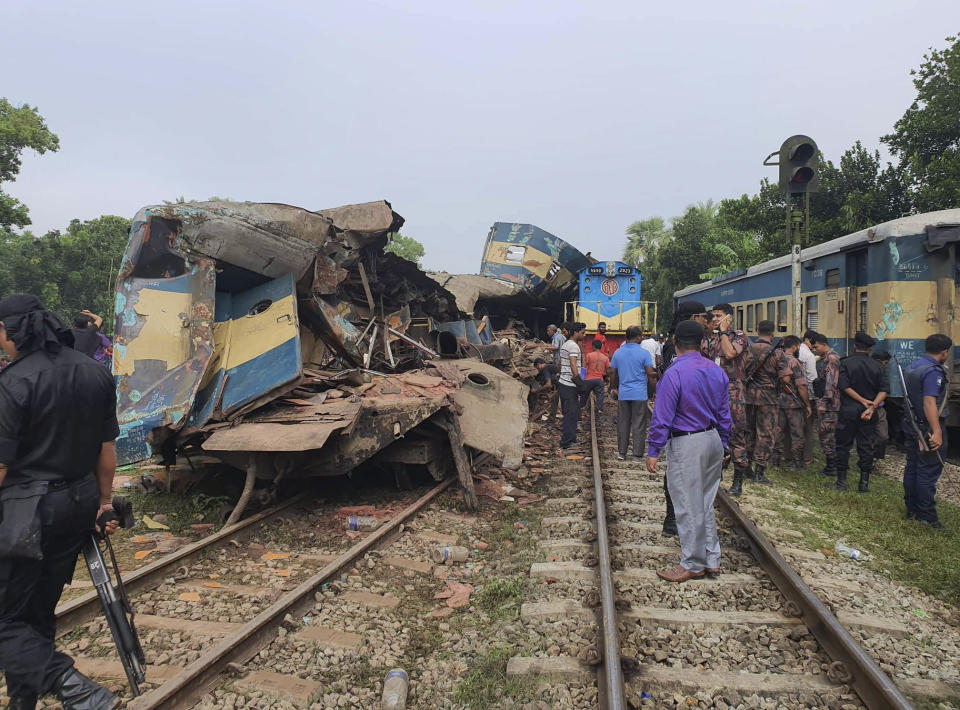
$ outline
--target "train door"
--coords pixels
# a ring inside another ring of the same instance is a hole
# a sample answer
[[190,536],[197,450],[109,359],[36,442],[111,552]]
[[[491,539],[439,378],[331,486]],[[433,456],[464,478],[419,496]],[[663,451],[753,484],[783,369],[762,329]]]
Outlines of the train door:
[[865,249],[847,254],[846,265],[847,285],[845,289],[846,294],[845,303],[846,307],[845,328],[845,348],[847,356],[853,353],[852,341],[857,331],[868,332],[869,316],[869,303],[867,269],[867,252]]

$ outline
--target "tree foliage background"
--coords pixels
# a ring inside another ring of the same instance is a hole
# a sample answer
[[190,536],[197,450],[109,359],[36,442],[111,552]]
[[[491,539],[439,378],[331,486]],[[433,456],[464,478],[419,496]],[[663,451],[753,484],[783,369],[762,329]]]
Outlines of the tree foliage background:
[[388,243],[384,250],[394,254],[419,265],[425,253],[425,249],[419,241],[412,237],[406,236],[400,233],[392,233],[388,235]]
[[[841,155],[837,164],[821,155],[819,192],[811,194],[810,245],[821,243],[883,222],[914,213],[960,207],[960,39],[951,36],[945,49],[933,49],[924,56],[920,68],[911,72],[918,96],[890,132],[881,139],[896,162],[884,162],[878,150],[865,148],[859,140]],[[756,194],[698,203],[670,221],[655,215],[628,225],[623,260],[641,269],[645,299],[659,302],[660,329],[665,329],[673,317],[672,293],[681,288],[788,253],[791,245],[785,231],[785,198],[776,184],[764,177]]]

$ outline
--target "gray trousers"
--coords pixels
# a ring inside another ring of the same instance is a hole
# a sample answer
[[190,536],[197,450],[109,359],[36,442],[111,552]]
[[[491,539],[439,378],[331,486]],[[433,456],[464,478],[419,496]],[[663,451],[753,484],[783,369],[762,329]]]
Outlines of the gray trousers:
[[716,429],[680,437],[670,438],[667,445],[667,485],[674,505],[681,548],[681,566],[698,573],[706,568],[719,568],[721,554],[714,508],[714,502],[720,482],[723,459],[723,448],[719,434]]
[[642,457],[644,453],[650,414],[647,400],[619,400],[617,418],[618,451],[621,456],[626,456],[631,438],[633,442],[633,456]]

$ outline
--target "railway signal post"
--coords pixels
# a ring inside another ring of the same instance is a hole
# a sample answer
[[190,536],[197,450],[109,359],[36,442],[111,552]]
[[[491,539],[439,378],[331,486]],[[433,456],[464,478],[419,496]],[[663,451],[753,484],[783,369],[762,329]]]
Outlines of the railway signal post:
[[[801,286],[801,249],[809,240],[810,193],[818,191],[819,183],[819,150],[814,140],[804,135],[794,135],[784,141],[778,151],[770,154],[764,161],[764,165],[779,165],[779,186],[786,196],[786,230],[791,243],[791,274],[793,307],[792,332],[799,334],[803,333]],[[774,155],[778,156],[777,162],[769,162]]]

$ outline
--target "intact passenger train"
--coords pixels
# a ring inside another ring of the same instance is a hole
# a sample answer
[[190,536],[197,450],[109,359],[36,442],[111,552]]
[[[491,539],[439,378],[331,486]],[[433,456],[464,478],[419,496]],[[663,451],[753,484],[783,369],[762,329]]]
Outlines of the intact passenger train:
[[[853,353],[853,337],[857,331],[864,331],[879,340],[875,348],[887,349],[904,367],[924,354],[924,339],[933,333],[946,333],[955,343],[953,356],[946,366],[951,375],[949,398],[952,404],[960,397],[960,374],[958,370],[960,330],[956,315],[960,299],[960,208],[903,217],[801,250],[801,322],[796,336],[811,328],[825,335],[841,357]],[[793,305],[791,291],[791,257],[787,255],[674,292],[675,305],[690,300],[700,301],[708,308],[717,303],[728,302],[735,308],[735,327],[754,337],[760,320],[773,320],[777,336],[789,335]],[[904,392],[894,369],[890,371],[891,397],[901,397]],[[960,407],[952,406],[947,413],[949,426],[960,426]]]

